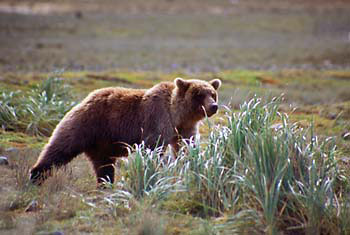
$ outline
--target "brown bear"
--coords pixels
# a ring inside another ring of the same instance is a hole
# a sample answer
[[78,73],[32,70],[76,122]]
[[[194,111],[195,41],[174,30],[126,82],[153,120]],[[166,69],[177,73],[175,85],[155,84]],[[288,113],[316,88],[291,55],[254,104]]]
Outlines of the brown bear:
[[159,143],[164,145],[164,150],[170,144],[173,152],[177,152],[182,138],[188,139],[197,134],[197,125],[199,121],[207,116],[209,117],[216,113],[218,109],[216,90],[221,86],[221,82],[218,78],[208,82],[200,80],[185,80],[177,77],[173,82],[162,82],[149,89],[131,89],[116,87],[103,88],[90,93],[82,102],[69,111],[56,127],[48,143],[42,151],[36,163],[30,171],[30,178],[33,183],[40,184],[50,173],[52,167],[61,167],[69,162],[80,153],[84,153],[91,162],[96,174],[98,184],[107,180],[113,183],[114,179],[114,165],[116,158],[126,156],[128,151],[126,147],[135,144],[140,144],[143,140],[147,147],[154,149]]

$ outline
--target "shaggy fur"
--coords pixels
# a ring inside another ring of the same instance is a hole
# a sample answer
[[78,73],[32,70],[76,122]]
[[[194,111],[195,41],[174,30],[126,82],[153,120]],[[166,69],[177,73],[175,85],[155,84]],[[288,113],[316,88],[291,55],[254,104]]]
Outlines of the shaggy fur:
[[217,112],[217,89],[221,86],[221,81],[217,79],[207,82],[199,80],[185,80],[178,78],[173,82],[163,82],[147,90],[114,87],[95,90],[79,104],[67,113],[55,129],[48,143],[44,148],[35,164],[31,170],[31,177],[32,182],[39,184],[48,176],[52,167],[59,167],[67,164],[79,154],[84,152],[91,162],[95,171],[98,183],[105,180],[114,181],[114,165],[116,158],[127,155],[127,146],[144,141],[147,147],[154,149],[159,142],[166,146],[171,145],[174,152],[178,151],[181,138],[187,139],[197,134],[197,123],[206,116],[210,116]]

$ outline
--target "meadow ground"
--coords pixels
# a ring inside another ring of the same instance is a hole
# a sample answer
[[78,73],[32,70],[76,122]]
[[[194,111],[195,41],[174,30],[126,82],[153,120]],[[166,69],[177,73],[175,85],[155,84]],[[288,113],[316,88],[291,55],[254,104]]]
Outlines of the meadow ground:
[[[240,1],[209,1],[161,0],[138,1],[126,1],[81,2],[63,1],[20,1],[0,3],[0,125],[0,154],[8,157],[9,165],[0,165],[0,234],[49,234],[57,231],[66,234],[86,233],[107,234],[277,234],[350,234],[349,212],[350,178],[349,168],[350,160],[350,43],[349,39],[350,5],[345,1]],[[172,80],[179,76],[186,78],[221,79],[224,85],[219,93],[221,108],[219,114],[201,125],[202,143],[200,150],[190,145],[176,163],[166,163],[158,159],[157,153],[147,154],[142,149],[136,150],[128,162],[120,160],[117,165],[117,184],[105,190],[97,190],[93,172],[83,155],[79,156],[64,170],[59,170],[41,188],[28,184],[28,171],[46,142],[53,128],[68,109],[94,89],[109,86],[147,88],[159,82]],[[283,101],[273,101],[272,97],[280,97],[283,93]]]

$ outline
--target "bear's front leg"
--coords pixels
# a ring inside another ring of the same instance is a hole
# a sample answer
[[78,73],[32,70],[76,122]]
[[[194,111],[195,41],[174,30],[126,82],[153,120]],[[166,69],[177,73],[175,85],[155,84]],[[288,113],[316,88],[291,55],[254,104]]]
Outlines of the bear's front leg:
[[181,130],[181,133],[178,133],[178,135],[172,139],[170,143],[171,149],[171,155],[173,159],[176,159],[181,147],[184,143],[187,146],[193,146],[195,147],[198,142],[200,137],[198,133],[197,128],[192,128],[194,129],[186,130]]
[[170,143],[170,153],[173,160],[175,160],[177,158],[179,150],[180,150],[180,145],[182,140],[181,137],[180,137],[177,136],[173,138]]
[[97,183],[99,186],[106,182],[108,182],[112,184],[114,183],[115,165],[114,167],[115,160],[111,159],[107,159],[109,160],[99,161],[95,161],[94,160],[93,165],[96,175],[97,179]]

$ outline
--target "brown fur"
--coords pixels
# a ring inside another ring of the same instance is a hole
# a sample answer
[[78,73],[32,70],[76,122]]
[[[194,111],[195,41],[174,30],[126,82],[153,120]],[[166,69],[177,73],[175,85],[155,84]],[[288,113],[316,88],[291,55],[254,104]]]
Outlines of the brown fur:
[[197,123],[207,115],[212,116],[217,111],[217,95],[216,91],[222,83],[218,79],[208,82],[197,80],[185,80],[178,78],[173,82],[163,82],[147,90],[121,88],[117,87],[100,89],[93,92],[69,112],[64,117],[55,129],[48,143],[41,153],[38,160],[31,170],[31,181],[39,184],[47,177],[53,167],[59,167],[66,164],[83,151],[92,163],[99,183],[105,180],[114,181],[114,165],[116,157],[127,156],[126,145],[140,144],[143,140],[148,148],[154,148],[159,141],[166,146],[171,145],[175,152],[178,150],[180,138],[188,139],[197,133]]

